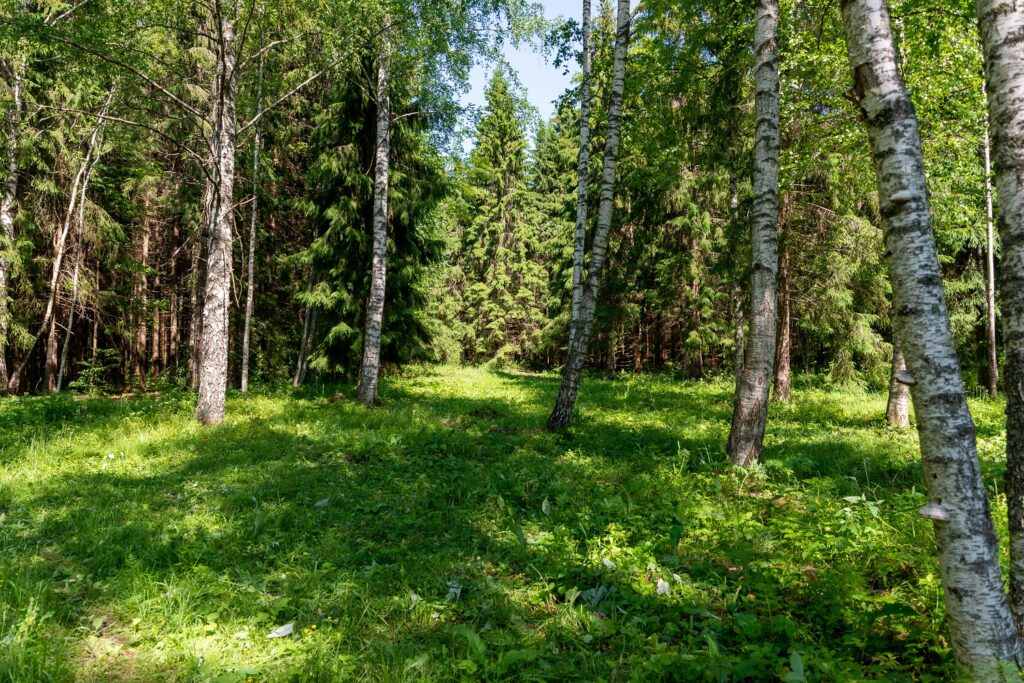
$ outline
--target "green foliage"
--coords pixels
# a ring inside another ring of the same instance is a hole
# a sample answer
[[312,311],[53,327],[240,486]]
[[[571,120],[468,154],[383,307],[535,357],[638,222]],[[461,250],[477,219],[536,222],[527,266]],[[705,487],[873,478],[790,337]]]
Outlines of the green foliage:
[[[580,418],[571,432],[554,436],[543,429],[558,376],[466,369],[410,368],[383,385],[384,407],[372,410],[333,396],[341,387],[230,396],[227,425],[210,430],[192,422],[192,396],[174,392],[133,399],[7,398],[0,404],[0,679],[15,681],[405,680],[808,680],[940,681],[953,677],[930,523],[915,514],[925,500],[914,434],[884,427],[884,394],[820,389],[815,378],[798,377],[794,404],[775,407],[763,465],[751,471],[732,470],[719,450],[730,416],[732,382],[682,382],[669,376],[623,375],[616,382],[585,378]],[[999,529],[1006,527],[1001,482],[1001,402],[972,402],[979,427],[980,454]],[[291,622],[294,635],[268,640],[267,633]]]

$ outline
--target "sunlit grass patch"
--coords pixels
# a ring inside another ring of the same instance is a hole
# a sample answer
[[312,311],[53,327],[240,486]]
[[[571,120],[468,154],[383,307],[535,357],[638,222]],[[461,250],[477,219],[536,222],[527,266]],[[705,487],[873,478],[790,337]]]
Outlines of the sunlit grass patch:
[[[783,677],[796,655],[815,679],[939,680],[951,674],[931,528],[914,513],[923,501],[915,437],[884,426],[884,395],[799,389],[791,406],[772,405],[764,463],[745,473],[727,465],[722,449],[730,413],[731,382],[690,383],[659,375],[585,381],[576,426],[557,436],[542,429],[558,385],[557,375],[425,367],[388,378],[379,410],[332,398],[338,387],[230,397],[228,424],[207,430],[191,421],[191,396],[175,393],[134,399],[14,398],[0,403],[0,680],[144,680],[163,681],[497,679],[769,679]],[[1000,503],[1001,403],[974,403],[986,481]],[[290,636],[266,637],[289,623]]]

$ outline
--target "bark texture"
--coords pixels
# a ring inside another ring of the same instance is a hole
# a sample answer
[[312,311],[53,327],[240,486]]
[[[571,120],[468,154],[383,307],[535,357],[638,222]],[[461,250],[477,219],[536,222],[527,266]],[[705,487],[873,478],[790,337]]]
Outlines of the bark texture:
[[617,20],[609,110],[600,192],[598,216],[595,228],[585,287],[582,294],[576,332],[572,335],[567,362],[556,402],[548,421],[548,429],[553,430],[565,429],[571,421],[578,392],[582,368],[585,361],[594,319],[601,272],[605,259],[614,206],[615,176],[620,136],[631,16],[629,0],[618,0]]
[[999,200],[998,228],[1002,249],[999,278],[1005,364],[1004,369],[1004,387],[1007,400],[1007,459],[1006,478],[1011,564],[1010,587],[1012,608],[1019,625],[1024,624],[1024,3],[1019,0],[977,0],[976,4],[985,59],[989,122],[993,142],[995,182]]
[[[247,394],[249,386],[250,351],[251,329],[254,304],[254,276],[255,248],[257,235],[258,211],[259,169],[261,139],[258,122],[254,129],[253,156],[253,173],[249,238],[247,268],[247,285],[243,331],[242,354],[242,365],[240,387],[242,394]],[[262,115],[263,103],[263,84],[264,64],[261,56],[259,74],[257,100],[257,118]]]
[[894,428],[905,429],[910,427],[910,387],[898,380],[908,372],[903,353],[900,347],[898,339],[894,338],[892,366],[886,414],[887,423]]
[[841,4],[855,99],[867,129],[876,174],[886,253],[892,284],[897,335],[905,358],[918,428],[925,480],[930,498],[929,510],[933,520],[952,644],[958,664],[966,678],[974,680],[1020,680],[1016,670],[1022,655],[1021,639],[1014,626],[1000,571],[997,541],[976,450],[975,428],[968,408],[948,315],[932,226],[917,119],[903,80],[893,43],[888,7],[885,0],[844,0]]
[[223,423],[228,378],[229,312],[232,265],[232,229],[235,162],[237,79],[234,18],[226,13],[229,8],[225,6],[219,20],[219,34],[213,104],[213,166],[209,173],[207,194],[211,205],[207,215],[207,262],[198,368],[198,397],[195,418],[205,424]]
[[986,128],[984,139],[984,165],[987,226],[986,255],[986,304],[988,355],[988,390],[991,398],[996,398],[998,391],[999,380],[997,340],[995,262],[993,195],[991,172],[991,141],[989,129]]
[[778,18],[778,0],[758,0],[755,12],[755,90],[756,121],[753,176],[754,202],[752,213],[752,252],[750,332],[742,371],[738,380],[731,427],[727,448],[730,459],[738,466],[747,467],[760,458],[767,416],[769,393],[776,351],[779,199],[778,189],[779,119],[779,82],[777,40]]
[[373,221],[373,246],[370,294],[368,300],[363,355],[359,381],[359,400],[368,405],[375,405],[379,402],[378,391],[382,327],[386,286],[386,266],[388,231],[388,203],[390,172],[390,133],[391,119],[389,86],[390,48],[385,45],[377,70],[377,110]]
[[11,103],[4,115],[4,174],[3,183],[0,187],[0,396],[7,391],[9,381],[6,354],[9,332],[9,287],[11,260],[8,255],[13,247],[15,239],[14,223],[16,212],[16,200],[19,165],[19,152],[22,129],[24,62],[20,60],[0,62],[0,75],[6,83],[11,96]]
[[569,343],[571,347],[578,330],[583,292],[584,264],[589,194],[590,134],[591,81],[591,0],[583,0],[582,21],[582,44],[581,65],[582,69],[580,99],[581,120],[580,149],[578,161],[577,213],[574,237],[572,295]]

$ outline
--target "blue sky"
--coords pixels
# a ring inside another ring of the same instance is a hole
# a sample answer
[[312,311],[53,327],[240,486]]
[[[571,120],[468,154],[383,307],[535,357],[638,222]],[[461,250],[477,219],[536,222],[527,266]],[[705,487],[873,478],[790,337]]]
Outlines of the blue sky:
[[[536,49],[526,44],[518,48],[506,47],[504,52],[506,59],[519,76],[521,82],[532,105],[537,108],[542,118],[549,118],[554,110],[554,101],[569,87],[572,75],[563,73],[564,68],[556,68]],[[475,66],[471,74],[470,81],[471,91],[461,98],[463,104],[482,106],[484,102],[483,92],[495,65],[491,64],[484,64]],[[541,0],[547,18],[563,16],[579,19],[583,4],[578,0]]]

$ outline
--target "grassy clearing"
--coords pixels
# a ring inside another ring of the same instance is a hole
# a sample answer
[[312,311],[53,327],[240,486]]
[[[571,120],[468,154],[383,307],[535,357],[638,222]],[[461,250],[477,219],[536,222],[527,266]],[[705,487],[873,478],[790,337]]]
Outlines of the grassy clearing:
[[[733,471],[720,451],[729,425],[731,385],[683,383],[649,375],[586,381],[578,426],[564,436],[542,430],[558,377],[461,369],[413,369],[385,382],[385,407],[370,411],[350,401],[324,398],[338,389],[231,397],[227,425],[206,430],[191,422],[192,397],[182,393],[135,399],[14,398],[0,404],[0,680],[164,681],[501,679],[542,680],[944,680],[952,674],[931,530],[914,512],[924,502],[914,436],[883,427],[884,396],[799,387],[793,406],[773,407],[764,466],[752,472]],[[974,403],[987,482],[1000,515],[1001,404]],[[267,639],[268,632],[290,622],[296,631],[287,638]]]

